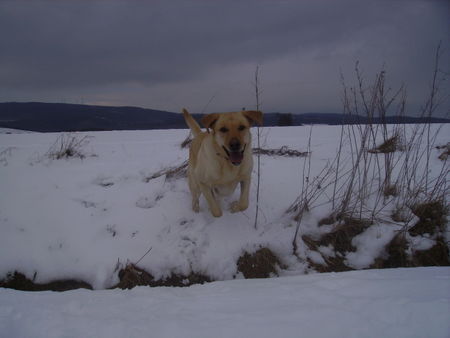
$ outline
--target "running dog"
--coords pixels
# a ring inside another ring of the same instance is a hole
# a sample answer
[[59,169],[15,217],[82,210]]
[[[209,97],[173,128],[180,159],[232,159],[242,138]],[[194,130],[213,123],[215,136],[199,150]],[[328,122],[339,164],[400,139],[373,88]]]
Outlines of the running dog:
[[254,123],[262,124],[263,114],[259,111],[246,111],[223,113],[214,113],[206,115],[201,119],[201,123],[208,130],[204,133],[199,125],[186,109],[183,109],[183,115],[187,124],[191,130],[194,137],[190,147],[188,166],[188,178],[189,186],[192,196],[192,208],[194,212],[199,212],[199,198],[202,193],[208,204],[211,214],[215,217],[222,217],[222,210],[217,197],[231,195],[239,182],[240,185],[240,199],[231,203],[229,210],[233,213],[246,210],[249,204],[249,193],[253,164],[250,127]]

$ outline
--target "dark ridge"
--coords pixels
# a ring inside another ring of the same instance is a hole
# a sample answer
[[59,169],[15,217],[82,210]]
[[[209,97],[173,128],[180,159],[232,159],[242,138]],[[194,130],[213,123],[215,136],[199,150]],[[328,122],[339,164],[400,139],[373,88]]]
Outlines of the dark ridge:
[[[0,104],[0,127],[41,132],[101,131],[118,130],[180,129],[187,129],[182,114],[158,110],[127,106],[117,107],[74,104],[30,102],[26,103],[6,102]],[[306,124],[326,124],[330,125],[378,123],[382,122],[380,118],[375,118],[370,121],[367,117],[355,115],[348,115],[328,113],[310,113],[302,114],[280,113],[265,113],[264,118],[264,126],[296,126]],[[439,123],[450,123],[450,119],[438,118],[417,118],[404,116],[406,117],[386,117],[384,123],[422,123],[426,122]],[[198,120],[201,114],[193,114]]]

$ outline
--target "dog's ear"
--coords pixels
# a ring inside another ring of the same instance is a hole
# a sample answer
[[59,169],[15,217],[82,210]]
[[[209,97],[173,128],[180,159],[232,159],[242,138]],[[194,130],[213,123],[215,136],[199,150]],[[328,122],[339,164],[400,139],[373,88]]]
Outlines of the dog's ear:
[[219,114],[217,113],[212,113],[202,117],[201,121],[202,125],[206,128],[212,128],[214,124],[218,119],[219,118]]
[[244,111],[242,112],[243,114],[251,123],[254,122],[259,123],[257,124],[262,125],[263,121],[263,113],[260,111],[254,111],[250,110],[252,111]]

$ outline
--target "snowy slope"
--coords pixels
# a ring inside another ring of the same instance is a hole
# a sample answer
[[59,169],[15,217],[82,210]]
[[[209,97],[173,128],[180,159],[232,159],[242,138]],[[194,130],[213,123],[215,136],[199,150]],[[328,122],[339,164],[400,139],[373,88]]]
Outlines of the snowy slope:
[[412,269],[372,270],[254,280],[240,280],[219,282],[182,288],[157,288],[139,287],[132,290],[91,291],[79,290],[62,293],[46,292],[31,293],[0,289],[0,336],[25,338],[76,337],[118,338],[129,337],[205,338],[216,337],[279,337],[375,337],[416,338],[431,337],[448,337],[450,330],[450,268],[416,268]]
[[[148,179],[163,169],[180,165],[187,159],[188,151],[179,146],[188,134],[188,130],[155,130],[151,131],[134,131],[79,133],[73,134],[79,139],[87,137],[81,151],[86,157],[55,160],[46,156],[49,150],[57,141],[61,134],[0,134],[0,230],[0,279],[16,270],[39,283],[68,278],[82,279],[97,289],[110,287],[118,282],[118,269],[130,262],[135,263],[151,248],[151,252],[139,262],[139,266],[149,272],[157,279],[176,273],[185,275],[193,272],[206,275],[215,281],[239,278],[236,262],[245,250],[254,251],[260,246],[269,246],[287,267],[281,275],[302,274],[307,270],[306,259],[321,260],[303,246],[299,248],[300,260],[292,254],[292,241],[296,223],[285,211],[301,192],[302,172],[305,158],[294,158],[261,156],[261,175],[260,212],[258,228],[254,229],[256,183],[255,176],[252,182],[250,208],[244,212],[235,214],[225,212],[223,217],[216,219],[209,214],[205,200],[201,199],[201,212],[195,215],[190,208],[190,195],[185,178],[166,180],[165,175],[152,179]],[[358,237],[356,252],[350,253],[347,258],[349,264],[359,268],[368,267],[402,224],[380,223]],[[311,175],[316,175],[335,156],[341,128],[337,126],[315,126],[312,131],[311,144]],[[262,128],[262,147],[273,148],[284,146],[306,152],[311,128],[306,127]],[[301,233],[312,234],[325,230],[316,228],[318,220],[328,215],[328,206],[319,199],[315,208],[302,219]],[[450,125],[444,125],[435,142],[445,144],[450,133]],[[431,170],[440,171],[441,163],[433,154]],[[232,197],[223,201],[224,209],[232,201]],[[348,159],[350,152],[342,154]]]
[[[146,182],[147,178],[162,169],[182,164],[187,158],[187,149],[180,149],[180,144],[189,133],[185,130],[164,131],[102,132],[77,135],[81,138],[86,135],[90,137],[89,144],[84,147],[88,156],[83,159],[49,160],[45,155],[59,134],[0,135],[1,148],[9,150],[0,169],[0,186],[3,192],[0,197],[0,226],[5,235],[0,238],[0,277],[16,269],[31,277],[37,271],[36,281],[43,282],[57,278],[82,278],[97,288],[109,287],[116,282],[114,273],[117,263],[135,262],[152,246],[152,252],[140,262],[140,266],[159,278],[172,272],[187,273],[193,268],[196,272],[208,273],[213,279],[231,279],[236,273],[236,261],[246,247],[250,250],[270,241],[281,256],[291,250],[283,247],[292,235],[292,228],[281,222],[285,210],[298,194],[298,180],[302,158],[262,158],[263,181],[261,188],[260,226],[258,230],[253,229],[255,203],[247,211],[237,214],[226,213],[221,219],[214,219],[207,210],[206,202],[201,198],[201,213],[195,215],[190,208],[190,195],[185,179],[166,181],[164,176]],[[307,138],[300,128],[264,130],[264,144],[270,135],[277,134],[269,146],[274,147],[289,144],[291,148],[303,149]],[[255,194],[254,180],[251,195]],[[336,128],[328,130],[338,132]]]

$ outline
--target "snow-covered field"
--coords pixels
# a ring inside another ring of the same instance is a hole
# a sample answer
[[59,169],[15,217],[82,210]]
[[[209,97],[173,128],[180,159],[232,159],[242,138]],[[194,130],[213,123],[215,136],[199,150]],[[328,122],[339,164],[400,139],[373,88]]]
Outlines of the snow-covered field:
[[[296,227],[293,217],[285,212],[301,193],[304,158],[261,156],[260,214],[257,229],[254,229],[256,182],[253,178],[249,210],[236,214],[226,213],[217,220],[208,213],[205,200],[201,199],[201,213],[193,214],[186,179],[153,175],[164,169],[181,165],[187,158],[187,151],[179,146],[188,134],[187,130],[159,130],[79,133],[73,134],[79,139],[86,137],[82,150],[85,157],[55,160],[48,157],[48,152],[60,134],[0,134],[0,280],[13,271],[19,271],[38,284],[58,279],[82,279],[97,289],[109,288],[118,282],[118,271],[129,263],[136,263],[159,280],[174,273],[184,275],[194,272],[222,281],[185,288],[137,288],[130,291],[80,290],[63,293],[31,293],[0,289],[0,336],[11,337],[222,337],[296,337],[300,336],[347,337],[446,337],[449,333],[450,272],[448,268],[424,268],[307,275],[311,270],[308,260],[320,263],[321,256],[302,245],[299,249],[299,257],[292,255],[292,241]],[[356,250],[345,257],[348,265],[357,268],[368,268],[401,226],[392,222],[376,224],[353,240]],[[236,263],[244,251],[253,252],[262,246],[269,247],[282,261],[284,268],[278,272],[283,277],[267,280],[229,280],[242,278]],[[311,131],[311,176],[318,175],[324,166],[335,157],[339,141],[340,127],[317,126]],[[307,151],[310,127],[262,128],[262,147],[277,148],[285,145],[301,151]],[[300,235],[320,233],[317,222],[328,214],[327,204],[319,202],[302,220]],[[435,144],[447,144],[450,125],[444,125]],[[442,168],[436,152],[432,157],[431,169],[438,172]],[[423,248],[429,247],[433,239],[421,238]],[[224,207],[232,201],[231,197],[223,201]],[[347,149],[343,161],[350,156]]]
[[112,338],[135,337],[190,337],[195,338],[226,337],[241,338],[256,337],[347,337],[396,337],[420,338],[427,337],[447,337],[450,332],[449,311],[450,287],[450,268],[414,268],[358,271],[265,279],[216,282],[184,288],[158,288],[140,287],[130,290],[116,290],[98,291],[78,290],[61,293],[47,292],[32,293],[9,290],[0,290],[0,337],[98,337]]

